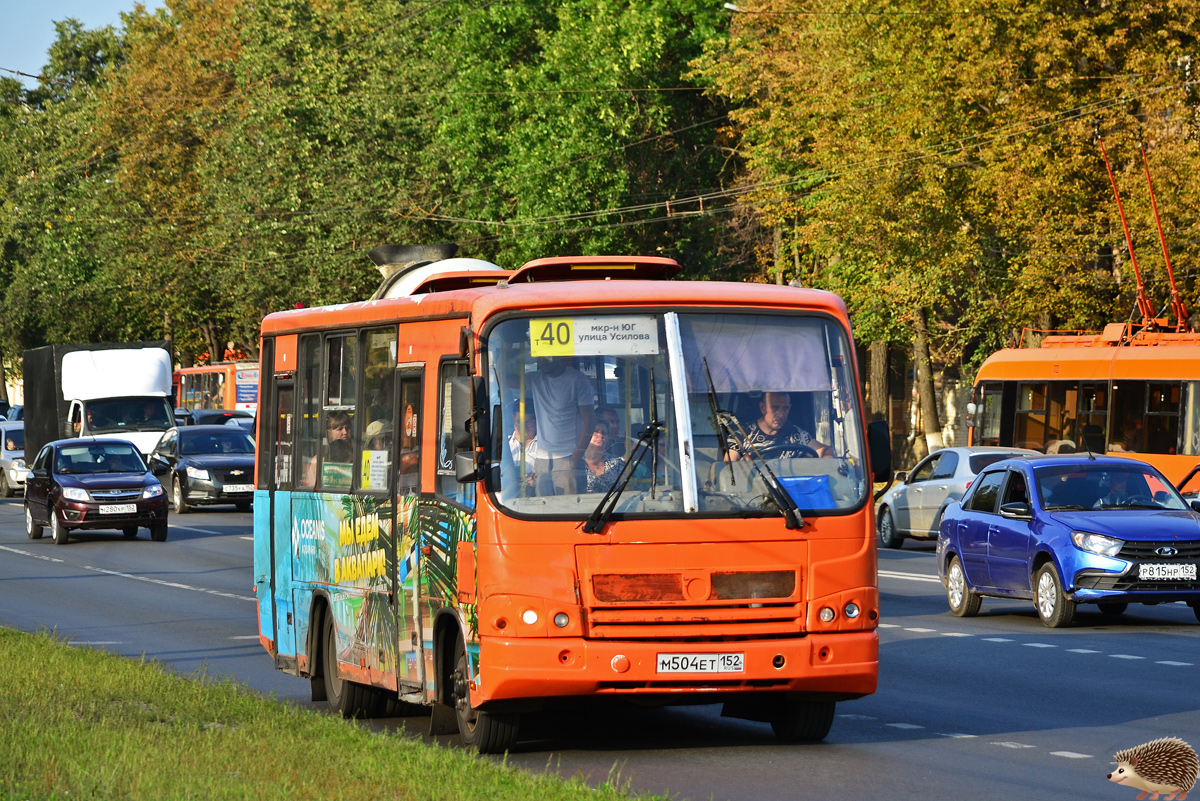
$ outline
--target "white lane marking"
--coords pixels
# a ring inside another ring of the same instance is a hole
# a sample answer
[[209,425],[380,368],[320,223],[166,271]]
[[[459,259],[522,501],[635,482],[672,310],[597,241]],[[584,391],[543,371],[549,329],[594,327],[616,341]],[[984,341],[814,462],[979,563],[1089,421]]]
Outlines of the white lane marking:
[[991,744],[1014,749],[1035,748],[1036,746],[1029,744],[1025,744],[1008,741],[1003,742],[992,742]]
[[1141,660],[1146,658],[1146,657],[1134,655],[1122,654],[1110,654],[1109,656],[1113,658],[1135,660]]
[[1156,664],[1159,664],[1173,666],[1192,666],[1193,663],[1165,660],[1163,661],[1157,661]]
[[260,635],[243,635],[241,636],[235,636],[228,638],[231,640],[258,640]]
[[6,551],[50,562],[63,563],[62,559],[36,554],[19,549],[5,546],[0,546],[0,550]]
[[252,541],[255,539],[251,536],[239,536],[238,538],[242,540]]
[[208,534],[219,534],[220,532],[210,529],[206,529],[195,527],[179,525],[171,522],[170,527],[173,529],[178,529]]
[[876,625],[879,628],[900,628],[899,624],[880,623]]
[[885,725],[887,726],[902,729],[923,729],[926,727],[919,725],[907,723],[890,723]]
[[851,720],[875,720],[876,718],[872,716],[857,714],[839,714],[838,717],[839,717]]
[[977,735],[961,733],[939,733],[939,736],[958,739],[965,738],[976,738]]
[[252,602],[257,599],[204,588],[140,576],[86,565],[82,568],[103,574],[109,575],[156,584],[163,586],[208,594],[220,597]]
[[878,575],[883,577],[925,582],[941,583],[941,579],[935,576],[908,573],[886,570],[878,570]]
[[1057,751],[1053,752],[1049,752],[1053,755],[1073,759],[1093,758],[1092,755],[1083,754],[1067,751]]
[[942,636],[955,637],[971,637],[976,636],[970,633],[958,632],[941,632]]
[[72,641],[67,643],[68,645],[75,646],[89,646],[110,645],[123,644],[123,641]]
[[1006,638],[993,637],[991,638],[984,638],[984,641],[993,642],[1003,643],[1008,642],[1013,642],[1013,640]]
[[1087,654],[1092,654],[1101,653],[1100,651],[1089,649],[1079,648],[1081,649],[1068,649],[1068,652],[1074,653]]
[[1057,648],[1058,646],[1051,644],[1041,643],[1026,643],[1022,644],[1026,647],[1045,648]]
[[928,628],[910,627],[905,627],[904,629],[905,631],[921,633],[928,633],[933,632],[936,630]]

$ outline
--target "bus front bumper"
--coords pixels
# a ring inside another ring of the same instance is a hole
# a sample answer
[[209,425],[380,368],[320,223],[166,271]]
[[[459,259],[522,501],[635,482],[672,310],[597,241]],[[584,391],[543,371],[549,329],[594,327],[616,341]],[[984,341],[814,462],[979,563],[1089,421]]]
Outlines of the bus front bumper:
[[[812,634],[798,638],[754,641],[690,643],[586,640],[575,638],[481,638],[481,673],[471,699],[476,706],[492,701],[579,696],[612,695],[662,696],[662,703],[695,703],[698,697],[760,692],[823,693],[850,698],[875,692],[878,672],[878,635],[872,631]],[[705,669],[740,661],[741,671],[703,672],[670,670],[671,665]]]

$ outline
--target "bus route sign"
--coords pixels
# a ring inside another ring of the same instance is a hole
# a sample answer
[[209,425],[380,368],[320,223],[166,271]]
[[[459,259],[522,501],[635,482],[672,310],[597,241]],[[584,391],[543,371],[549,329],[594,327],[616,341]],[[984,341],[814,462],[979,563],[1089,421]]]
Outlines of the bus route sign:
[[606,355],[654,355],[659,353],[659,337],[656,317],[648,315],[616,315],[566,318],[538,318],[530,321],[531,356],[536,357]]

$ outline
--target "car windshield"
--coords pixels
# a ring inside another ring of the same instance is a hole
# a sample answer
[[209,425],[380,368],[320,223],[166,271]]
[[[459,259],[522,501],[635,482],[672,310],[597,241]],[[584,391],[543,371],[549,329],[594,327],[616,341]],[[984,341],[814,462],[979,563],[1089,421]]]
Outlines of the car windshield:
[[489,383],[494,430],[502,434],[493,445],[492,460],[501,468],[488,478],[502,506],[523,514],[589,517],[609,490],[617,494],[612,510],[617,514],[728,514],[740,516],[780,516],[782,503],[805,514],[850,509],[861,503],[869,486],[863,474],[864,455],[848,339],[838,324],[818,316],[681,312],[602,314],[515,319],[500,322],[487,335]]
[[55,459],[55,473],[62,474],[130,473],[141,473],[146,471],[145,463],[136,449],[125,443],[105,443],[97,441],[86,445],[72,445],[59,447]]
[[164,431],[172,426],[171,409],[166,399],[159,397],[141,397],[139,398],[118,398],[90,401],[86,403],[84,413],[87,419],[87,433],[96,433],[130,431]]
[[20,452],[24,450],[25,440],[24,430],[20,428],[10,429],[3,432],[3,447],[5,451],[11,451]]
[[1034,472],[1038,493],[1043,507],[1049,511],[1064,511],[1090,509],[1105,510],[1152,509],[1186,510],[1190,508],[1171,484],[1157,472],[1132,462],[1128,465],[1097,464],[1059,465],[1036,468]]
[[254,454],[254,441],[249,435],[241,431],[231,429],[227,431],[211,432],[199,432],[179,430],[180,454],[187,455],[222,454]]
[[996,452],[994,453],[984,453],[972,454],[969,459],[969,465],[972,473],[977,474],[987,467],[999,461],[1021,455],[1017,452]]

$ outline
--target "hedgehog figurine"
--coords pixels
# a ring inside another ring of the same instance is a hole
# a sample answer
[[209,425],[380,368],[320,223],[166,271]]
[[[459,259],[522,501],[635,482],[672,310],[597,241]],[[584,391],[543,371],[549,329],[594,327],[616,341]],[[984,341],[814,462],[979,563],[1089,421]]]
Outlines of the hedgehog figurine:
[[1164,801],[1183,801],[1195,785],[1200,767],[1196,754],[1189,744],[1179,738],[1172,737],[1158,739],[1130,749],[1123,750],[1114,755],[1118,768],[1107,775],[1110,781],[1144,791],[1136,798],[1140,801],[1150,796],[1151,801],[1157,801],[1159,794],[1165,794]]

